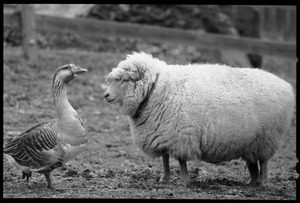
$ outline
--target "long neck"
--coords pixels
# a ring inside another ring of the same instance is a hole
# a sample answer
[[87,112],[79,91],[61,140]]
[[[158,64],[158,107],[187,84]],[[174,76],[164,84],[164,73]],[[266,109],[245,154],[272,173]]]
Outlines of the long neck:
[[59,121],[60,120],[66,118],[70,116],[74,116],[74,113],[75,111],[69,102],[67,96],[67,86],[63,81],[59,80],[55,80],[52,87],[52,92],[57,111]]

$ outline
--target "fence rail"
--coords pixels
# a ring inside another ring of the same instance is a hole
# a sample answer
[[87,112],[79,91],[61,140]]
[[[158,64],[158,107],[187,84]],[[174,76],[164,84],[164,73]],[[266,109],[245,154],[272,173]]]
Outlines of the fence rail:
[[[174,43],[182,43],[196,45],[200,47],[225,50],[228,49],[238,50],[247,53],[254,53],[264,55],[273,55],[296,58],[296,44],[269,41],[245,37],[237,37],[225,35],[207,33],[198,31],[182,30],[178,29],[128,23],[122,23],[92,19],[86,19],[80,18],[72,19],[41,15],[36,14],[35,17],[37,31],[43,31],[63,34],[67,32],[72,32],[92,38],[96,38],[98,35],[127,37],[132,38],[136,38],[144,40],[159,41]],[[21,24],[19,14],[4,13],[4,27],[11,27],[20,28]]]

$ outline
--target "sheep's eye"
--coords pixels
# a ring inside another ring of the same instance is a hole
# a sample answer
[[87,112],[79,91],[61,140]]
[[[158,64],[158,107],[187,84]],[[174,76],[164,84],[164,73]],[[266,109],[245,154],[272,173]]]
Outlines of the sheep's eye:
[[124,80],[126,79],[122,80],[121,84],[124,82],[128,82],[130,80]]
[[107,83],[105,84],[109,84],[112,83],[112,79],[110,78],[106,78],[105,82]]

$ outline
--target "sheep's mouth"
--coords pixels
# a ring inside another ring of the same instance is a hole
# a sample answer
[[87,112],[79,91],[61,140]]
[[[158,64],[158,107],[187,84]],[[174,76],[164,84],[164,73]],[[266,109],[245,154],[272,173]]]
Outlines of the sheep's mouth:
[[114,99],[108,100],[106,99],[107,102],[110,103],[114,101],[115,100],[117,99],[115,97]]

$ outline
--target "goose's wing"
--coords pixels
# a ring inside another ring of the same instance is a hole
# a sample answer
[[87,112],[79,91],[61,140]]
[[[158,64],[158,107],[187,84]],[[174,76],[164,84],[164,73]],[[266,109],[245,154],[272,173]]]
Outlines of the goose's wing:
[[52,128],[54,120],[51,121],[40,123],[36,125],[24,132],[10,140],[4,145],[3,150],[4,153],[12,156],[17,163],[22,166],[26,166],[37,169],[46,166],[54,164],[58,161],[59,157],[57,155],[54,150],[59,143],[58,135],[58,131]]

